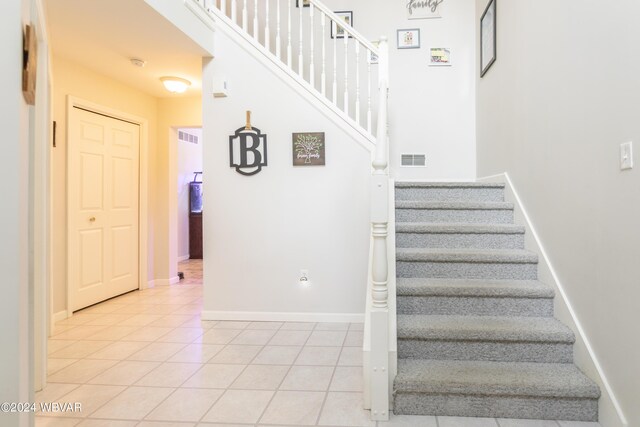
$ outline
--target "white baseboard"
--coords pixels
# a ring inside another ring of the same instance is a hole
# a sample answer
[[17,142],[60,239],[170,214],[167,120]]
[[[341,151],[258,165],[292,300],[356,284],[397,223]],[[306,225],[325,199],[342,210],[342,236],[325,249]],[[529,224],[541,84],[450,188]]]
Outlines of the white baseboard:
[[572,329],[577,338],[574,347],[574,363],[599,385],[602,394],[599,403],[599,412],[600,424],[607,427],[628,427],[629,425],[602,367],[579,320],[562,283],[544,247],[524,205],[508,174],[506,173],[476,179],[480,182],[497,182],[506,184],[505,189],[505,200],[514,203],[515,222],[526,227],[525,242],[525,248],[539,255],[539,279],[555,288],[560,298],[555,298],[556,317]]
[[219,311],[212,311],[202,310],[201,320],[250,321],[267,321],[310,322],[339,322],[364,323],[364,313],[300,313],[278,312],[241,312]]
[[70,317],[68,312],[67,310],[63,310],[58,312],[53,315],[53,322],[54,324],[58,322],[66,319]]
[[168,279],[157,279],[148,281],[148,285],[147,286],[148,288],[152,288],[158,286],[167,286],[179,283],[180,280],[178,276]]
[[177,261],[180,262],[185,261],[190,259],[190,255],[188,253],[187,255],[179,256],[178,255]]

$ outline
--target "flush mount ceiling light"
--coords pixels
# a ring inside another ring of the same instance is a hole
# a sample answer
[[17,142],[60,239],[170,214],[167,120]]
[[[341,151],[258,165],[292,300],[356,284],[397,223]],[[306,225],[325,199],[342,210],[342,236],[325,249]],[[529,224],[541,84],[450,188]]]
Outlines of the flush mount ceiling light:
[[185,79],[180,78],[176,77],[162,77],[160,79],[165,87],[169,92],[176,93],[184,93],[191,84],[191,82]]
[[134,66],[142,68],[143,67],[146,65],[146,61],[142,59],[138,58],[130,58],[130,61]]

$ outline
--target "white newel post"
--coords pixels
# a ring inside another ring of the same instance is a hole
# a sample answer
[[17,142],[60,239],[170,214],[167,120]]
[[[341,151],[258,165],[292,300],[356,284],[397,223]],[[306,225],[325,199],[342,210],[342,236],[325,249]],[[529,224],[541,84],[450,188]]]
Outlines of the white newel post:
[[389,210],[388,192],[389,190],[387,112],[388,84],[388,43],[385,37],[381,37],[379,47],[379,92],[380,90],[376,149],[373,167],[371,197],[371,218],[373,243],[372,266],[372,275],[371,340],[370,366],[371,406],[371,416],[373,420],[389,420],[390,385],[389,372],[389,320],[388,297],[388,268],[387,245]]

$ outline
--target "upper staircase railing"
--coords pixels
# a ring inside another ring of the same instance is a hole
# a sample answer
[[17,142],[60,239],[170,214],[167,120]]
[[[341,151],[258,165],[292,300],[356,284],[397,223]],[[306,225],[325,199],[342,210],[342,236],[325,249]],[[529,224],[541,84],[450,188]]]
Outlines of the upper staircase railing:
[[[305,82],[322,101],[372,142],[376,139],[375,132],[380,106],[380,92],[376,88],[382,80],[388,80],[388,66],[380,62],[380,51],[388,49],[386,38],[371,43],[346,21],[318,0],[185,0],[198,4],[217,20],[224,22],[236,31],[249,38],[273,60],[295,78]],[[304,3],[304,7],[298,7],[298,3]]]
[[369,262],[370,268],[367,304],[365,318],[364,406],[371,409],[371,419],[376,420],[388,420],[392,377],[390,373],[390,341],[395,335],[390,329],[390,320],[395,311],[389,304],[389,278],[390,262],[388,240],[388,226],[390,213],[389,180],[388,101],[389,73],[388,39],[382,37],[374,44],[365,38],[348,23],[318,0],[185,0],[186,3],[196,3],[216,21],[225,24],[238,35],[265,55],[282,70],[308,89],[319,101],[332,110],[375,145],[372,166],[371,197],[371,250]]

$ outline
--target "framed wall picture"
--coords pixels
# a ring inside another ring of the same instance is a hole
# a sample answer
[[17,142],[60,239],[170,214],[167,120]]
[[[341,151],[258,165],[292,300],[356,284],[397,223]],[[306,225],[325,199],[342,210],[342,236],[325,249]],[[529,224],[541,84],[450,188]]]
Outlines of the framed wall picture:
[[307,133],[292,133],[292,140],[293,166],[321,166],[325,165],[325,132],[309,132]]
[[308,0],[296,0],[296,7],[300,7],[300,2],[302,2],[304,8],[305,7],[310,7],[310,1]]
[[420,48],[420,29],[402,29],[397,31],[397,49],[415,49]]
[[451,66],[451,48],[441,48],[431,47],[430,50],[430,55],[429,66]]
[[480,51],[481,77],[483,77],[496,60],[497,50],[497,29],[496,0],[490,0],[482,16],[480,25],[481,31],[480,38],[481,42]]
[[[345,32],[344,28],[339,26],[333,21],[331,21],[331,38],[345,38]],[[353,26],[353,11],[336,11],[335,14],[342,19],[343,19],[346,24]]]

